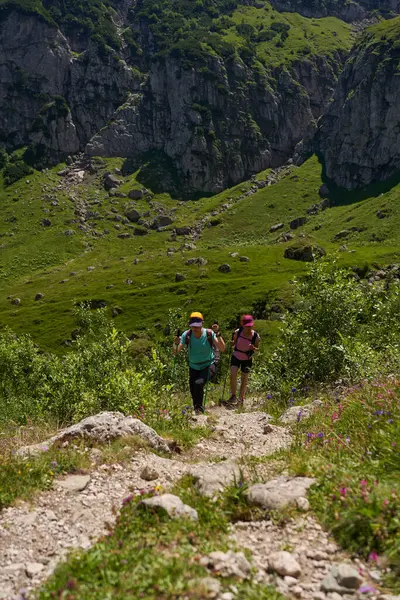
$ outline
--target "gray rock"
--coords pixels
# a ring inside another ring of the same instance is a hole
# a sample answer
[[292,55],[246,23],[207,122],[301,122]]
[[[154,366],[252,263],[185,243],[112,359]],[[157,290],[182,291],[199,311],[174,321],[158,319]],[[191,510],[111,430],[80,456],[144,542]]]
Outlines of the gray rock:
[[157,229],[161,227],[166,227],[172,224],[173,223],[173,219],[167,215],[158,215],[154,220],[152,224],[152,229]]
[[88,272],[94,271],[95,269],[95,267],[93,266],[88,266],[87,269]]
[[46,227],[48,227],[52,225],[51,220],[47,218],[46,218],[42,220],[41,224]]
[[280,423],[289,424],[298,422],[299,420],[303,420],[309,417],[319,408],[324,404],[321,400],[314,400],[313,402],[305,405],[299,406],[293,406],[286,410],[285,412],[279,419]]
[[293,555],[288,552],[284,551],[280,551],[274,553],[269,556],[268,561],[269,568],[277,573],[282,576],[290,576],[295,578],[299,577],[301,573],[301,569],[300,565],[294,557]]
[[126,219],[127,218],[130,222],[134,222],[134,223],[138,222],[141,217],[141,214],[135,209],[132,208],[125,212]]
[[306,262],[310,262],[322,257],[326,254],[325,250],[321,247],[317,245],[308,245],[304,246],[291,246],[285,249],[284,253],[284,257],[293,260],[303,261]]
[[226,264],[223,264],[218,267],[218,271],[222,273],[230,273],[231,271],[231,266],[229,264],[225,263]]
[[307,498],[305,497],[300,497],[296,499],[296,505],[299,510],[306,512],[310,509],[310,504]]
[[219,596],[219,600],[234,600],[235,595],[231,592],[224,592]]
[[350,231],[346,230],[342,230],[336,234],[335,235],[333,239],[336,241],[342,239],[347,238],[351,233]]
[[270,227],[269,231],[272,233],[273,233],[283,228],[284,227],[284,223],[279,223]]
[[193,258],[186,260],[185,264],[187,265],[191,265],[196,264],[201,266],[205,266],[207,263],[207,259],[206,259],[202,257],[196,257],[198,258]]
[[223,577],[230,577],[234,576],[243,579],[249,579],[251,575],[251,566],[250,564],[242,552],[237,553],[230,550],[228,552],[216,551],[211,553],[201,561],[202,565],[210,567],[217,572]]
[[132,237],[131,234],[127,233],[122,233],[117,235],[117,238],[124,239],[128,239]]
[[146,465],[142,470],[140,474],[140,476],[143,480],[147,481],[151,481],[155,480],[159,478],[159,473],[153,467]]
[[186,276],[185,275],[180,273],[176,273],[175,276],[175,282],[181,282],[186,280]]
[[81,492],[86,488],[90,481],[90,475],[70,475],[64,479],[57,482],[58,487],[60,487],[68,492]]
[[289,223],[290,228],[293,230],[294,230],[307,223],[307,218],[303,216],[302,217],[298,217],[293,220]]
[[239,259],[240,262],[250,262],[250,258],[246,256],[240,256]]
[[72,236],[76,234],[75,230],[71,229],[67,229],[69,230],[64,231],[64,235],[66,235],[68,237]]
[[143,228],[139,228],[137,227],[133,230],[133,234],[136,236],[143,236],[148,234],[148,233],[147,229]]
[[106,174],[104,180],[104,188],[108,191],[121,185],[121,182],[119,178],[112,174]]
[[335,577],[339,584],[340,585],[348,589],[358,589],[362,582],[363,578],[360,574],[354,567],[350,565],[345,563],[339,564],[335,573]]
[[144,196],[144,194],[143,190],[139,189],[133,189],[128,192],[128,197],[135,200],[140,199]]
[[19,298],[15,298],[11,300],[11,304],[17,306],[19,306],[21,303],[21,299]]
[[139,436],[157,450],[169,453],[170,451],[169,447],[165,440],[156,433],[155,430],[145,424],[141,421],[130,416],[126,416],[119,412],[103,412],[87,418],[72,426],[62,430],[57,434],[48,440],[42,443],[23,447],[18,450],[19,455],[33,455],[41,453],[56,442],[62,443],[63,441],[75,438],[88,438],[103,443],[126,436]]
[[228,460],[217,463],[211,466],[202,464],[198,465],[194,465],[189,469],[189,473],[195,478],[197,486],[201,495],[211,498],[223,491],[225,487],[232,484],[240,479],[240,470],[237,464],[233,461]]
[[42,293],[37,293],[35,296],[34,300],[37,301],[38,301],[44,298],[44,294]]
[[175,231],[176,235],[180,236],[189,235],[191,232],[191,228],[188,226],[184,226],[186,227],[179,227],[175,228]]
[[40,574],[44,567],[45,566],[41,563],[35,562],[31,562],[26,565],[25,571],[27,576],[32,579],[33,578]]
[[180,498],[171,494],[163,494],[160,496],[156,496],[143,500],[142,503],[146,506],[160,508],[164,509],[170,517],[175,518],[183,517],[193,520],[198,520],[198,515],[196,510],[182,502]]
[[289,477],[281,476],[263,484],[255,484],[249,488],[247,493],[249,504],[256,505],[266,509],[275,509],[282,508],[295,501],[300,497],[305,497],[307,489],[317,481],[313,478],[301,477]]
[[363,578],[355,568],[345,563],[342,563],[338,565],[334,565],[331,570],[324,579],[321,585],[321,589],[326,592],[335,592],[339,594],[344,594],[358,589],[363,580]]
[[199,586],[200,590],[206,594],[205,598],[216,598],[221,590],[221,583],[216,579],[212,577],[205,577],[199,581]]

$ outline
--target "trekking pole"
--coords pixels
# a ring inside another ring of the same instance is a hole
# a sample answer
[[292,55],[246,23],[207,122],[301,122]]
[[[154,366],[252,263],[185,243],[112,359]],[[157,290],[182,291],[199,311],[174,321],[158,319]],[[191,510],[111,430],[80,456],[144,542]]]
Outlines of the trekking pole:
[[[176,387],[177,369],[178,354],[174,354],[173,359],[173,363],[171,372],[172,378],[172,383],[174,387]],[[179,328],[176,332],[176,337],[180,337],[181,333]],[[175,346],[175,340],[174,342],[174,348]]]
[[211,364],[208,370],[207,378],[205,387],[205,391],[203,405],[205,411],[206,406],[207,398],[207,396],[208,386],[210,378],[210,372]]
[[228,375],[229,369],[229,362],[226,369],[226,372],[224,380],[223,390],[222,392],[221,403],[223,403],[224,399],[225,392]]

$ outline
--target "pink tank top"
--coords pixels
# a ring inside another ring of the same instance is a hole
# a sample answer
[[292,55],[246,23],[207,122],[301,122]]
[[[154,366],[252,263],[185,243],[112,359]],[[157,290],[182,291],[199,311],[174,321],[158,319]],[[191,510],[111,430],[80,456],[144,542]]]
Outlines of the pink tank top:
[[236,349],[233,354],[238,360],[248,360],[252,357],[246,353],[251,350],[252,340],[254,334],[254,330],[252,330],[249,338],[244,336],[244,331],[238,333],[235,346]]

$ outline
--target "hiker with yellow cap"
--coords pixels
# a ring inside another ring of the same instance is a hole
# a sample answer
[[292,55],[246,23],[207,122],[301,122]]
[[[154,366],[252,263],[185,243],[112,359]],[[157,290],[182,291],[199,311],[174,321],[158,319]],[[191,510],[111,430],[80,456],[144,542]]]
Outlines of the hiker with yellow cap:
[[204,320],[203,315],[199,312],[194,312],[190,314],[189,327],[182,335],[174,337],[174,346],[173,353],[177,355],[183,348],[187,347],[188,351],[189,365],[189,385],[195,412],[204,412],[203,400],[204,396],[204,387],[214,376],[216,372],[216,368],[214,362],[214,347],[223,352],[225,349],[225,343],[220,332],[216,332],[210,329],[203,328]]

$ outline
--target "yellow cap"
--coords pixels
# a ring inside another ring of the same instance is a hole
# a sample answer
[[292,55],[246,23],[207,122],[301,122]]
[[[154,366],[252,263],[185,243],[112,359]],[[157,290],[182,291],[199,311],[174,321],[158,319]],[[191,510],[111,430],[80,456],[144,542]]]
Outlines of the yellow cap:
[[204,319],[202,313],[198,312],[192,312],[190,315],[190,319],[195,318],[197,318],[203,321],[204,321]]

